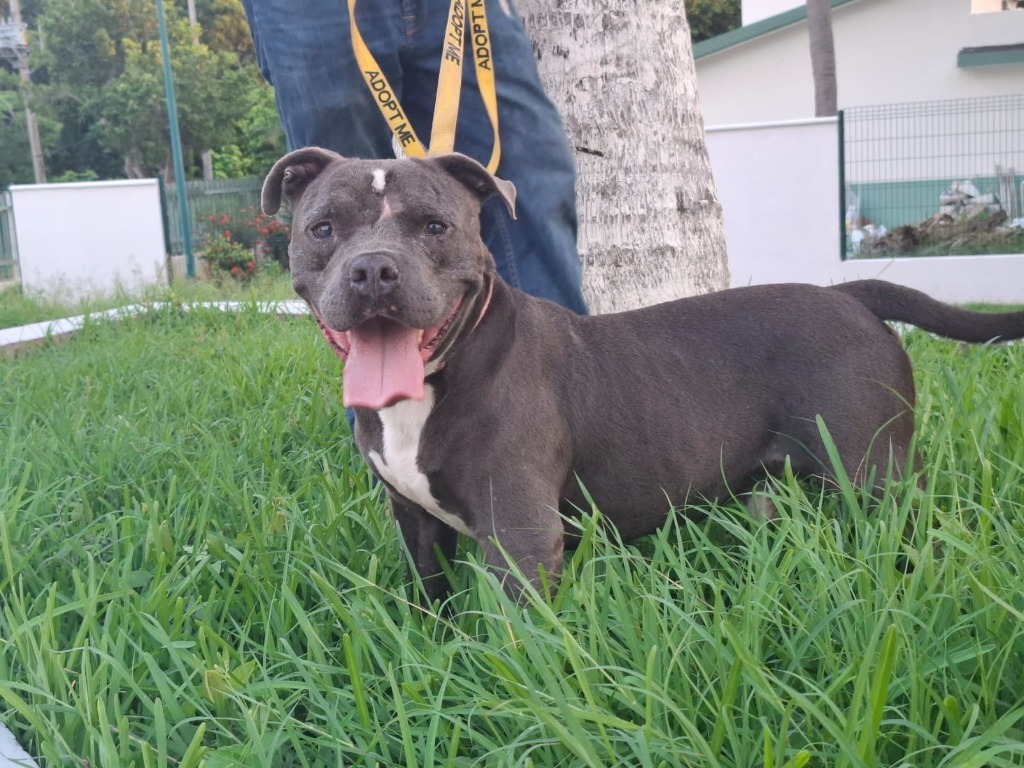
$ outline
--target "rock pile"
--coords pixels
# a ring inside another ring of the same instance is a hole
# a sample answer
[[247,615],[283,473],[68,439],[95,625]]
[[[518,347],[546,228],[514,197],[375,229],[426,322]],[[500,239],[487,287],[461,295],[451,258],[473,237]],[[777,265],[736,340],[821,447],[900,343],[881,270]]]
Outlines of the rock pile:
[[939,208],[936,214],[916,224],[896,227],[890,231],[862,219],[851,230],[851,242],[856,256],[973,254],[982,253],[1019,252],[1024,244],[1024,218],[1011,219],[995,194],[982,194],[971,181],[953,182],[939,198]]

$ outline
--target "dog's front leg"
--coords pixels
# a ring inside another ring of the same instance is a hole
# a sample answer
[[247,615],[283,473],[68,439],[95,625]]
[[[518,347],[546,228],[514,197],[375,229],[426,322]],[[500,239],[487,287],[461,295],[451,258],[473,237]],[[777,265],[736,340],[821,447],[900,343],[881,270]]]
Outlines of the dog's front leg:
[[458,536],[458,532],[420,507],[391,494],[392,510],[415,567],[421,578],[428,603],[443,599],[447,596],[450,586],[438,560],[438,552],[450,561],[455,557]]
[[562,569],[564,546],[564,526],[555,506],[556,496],[544,502],[521,500],[505,508],[493,508],[489,529],[477,531],[477,539],[481,546],[485,563],[496,576],[510,598],[522,602],[523,585],[509,573],[511,563],[541,592],[543,579],[552,584],[556,582]]

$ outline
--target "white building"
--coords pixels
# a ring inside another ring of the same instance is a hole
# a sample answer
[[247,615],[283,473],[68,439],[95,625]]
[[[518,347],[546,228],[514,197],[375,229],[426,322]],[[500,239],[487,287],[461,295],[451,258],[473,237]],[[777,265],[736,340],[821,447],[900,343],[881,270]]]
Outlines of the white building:
[[814,119],[814,99],[805,0],[743,0],[743,27],[694,46],[699,90],[715,184],[724,211],[730,268],[734,285],[787,281],[827,284],[858,278],[882,277],[954,302],[1024,303],[1024,254],[948,255],[902,257],[902,249],[856,249],[858,236],[918,223],[940,211],[944,193],[953,188],[979,189],[986,200],[997,200],[1017,228],[1024,205],[1024,13],[1016,0],[832,0],[839,108],[846,118]]
[[[832,0],[839,109],[859,106],[1001,95],[1024,92],[1024,9],[1002,10],[1003,5],[1016,6],[1015,0],[885,0]],[[805,4],[802,0],[742,0],[743,27],[693,46],[705,125],[710,126],[807,118],[815,114]]]

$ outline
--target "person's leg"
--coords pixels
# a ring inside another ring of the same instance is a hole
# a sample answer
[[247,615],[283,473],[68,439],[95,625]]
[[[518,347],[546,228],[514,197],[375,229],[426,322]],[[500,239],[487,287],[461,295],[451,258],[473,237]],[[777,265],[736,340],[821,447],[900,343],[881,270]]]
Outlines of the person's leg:
[[[539,80],[531,44],[515,12],[507,13],[508,1],[487,0],[492,35],[503,151],[498,175],[513,182],[518,189],[517,222],[512,222],[501,204],[491,201],[481,214],[484,237],[508,283],[581,313],[586,310],[580,287],[580,265],[576,249],[575,164],[557,112],[546,96]],[[344,0],[243,0],[261,71],[274,88],[289,147],[320,146],[354,157],[391,157],[391,134],[362,78],[353,55]],[[428,142],[448,2],[444,0],[366,0],[357,6],[357,21],[364,39],[393,86],[421,139]],[[478,93],[472,61],[467,57],[456,147],[459,151],[486,162],[491,150],[491,128]],[[396,52],[402,45],[404,62]]]
[[[278,110],[290,150],[317,145],[351,157],[382,158],[393,156],[390,132],[362,77],[352,50],[346,0],[242,0],[252,35],[258,63],[264,78],[274,86]],[[402,74],[397,49],[405,41],[408,0],[363,0],[357,7],[357,20],[362,36],[399,97],[402,90]]]
[[[509,283],[535,296],[552,300],[578,313],[587,312],[581,289],[581,267],[576,245],[575,162],[559,115],[541,86],[532,45],[509,0],[486,0],[492,45],[502,151],[497,175],[514,183],[517,190],[517,221],[512,221],[500,200],[493,200],[484,206],[482,224],[484,239],[496,260],[500,273]],[[428,12],[424,26],[412,35],[403,51],[406,108],[411,112],[432,114],[448,1],[427,0]],[[486,164],[493,144],[492,130],[479,93],[472,56],[466,55],[455,149]]]

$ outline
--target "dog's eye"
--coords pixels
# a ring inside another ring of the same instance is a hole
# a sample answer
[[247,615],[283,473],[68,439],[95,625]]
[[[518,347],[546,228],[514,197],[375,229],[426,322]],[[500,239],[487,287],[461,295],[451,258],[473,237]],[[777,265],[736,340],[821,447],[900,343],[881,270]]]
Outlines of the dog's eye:
[[314,237],[318,239],[324,239],[330,237],[333,233],[333,228],[331,224],[324,222],[322,222],[315,225],[311,228],[311,232]]
[[429,235],[436,236],[442,235],[447,229],[446,225],[439,221],[435,220],[428,222],[425,228],[425,232]]

